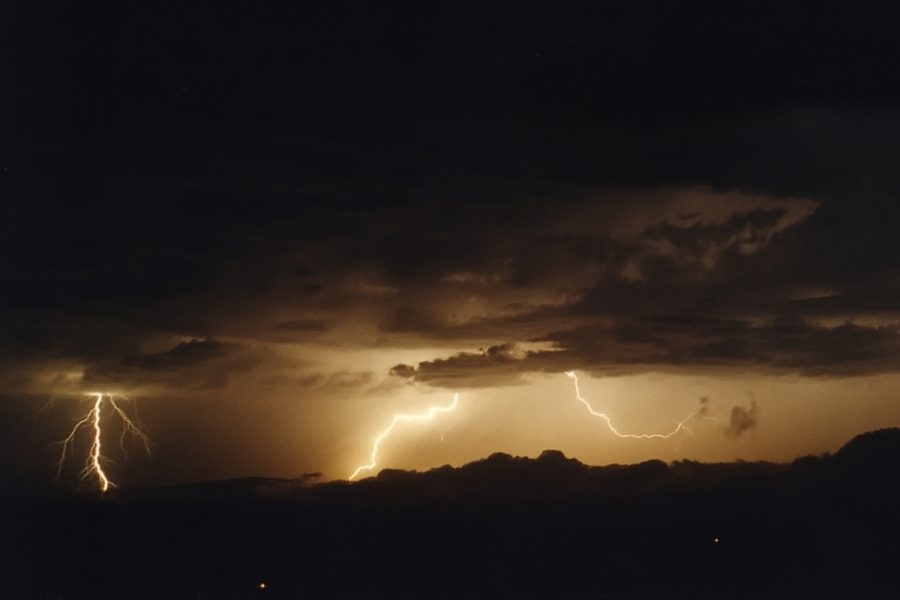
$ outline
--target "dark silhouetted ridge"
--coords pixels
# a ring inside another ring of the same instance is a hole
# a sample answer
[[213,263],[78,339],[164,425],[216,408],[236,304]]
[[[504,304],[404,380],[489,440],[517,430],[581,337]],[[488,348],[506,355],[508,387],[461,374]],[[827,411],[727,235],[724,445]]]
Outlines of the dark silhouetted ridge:
[[533,459],[500,453],[457,467],[444,466],[423,472],[388,469],[357,483],[251,478],[170,487],[121,490],[101,497],[84,495],[39,502],[0,503],[0,598],[282,598],[318,597],[451,598],[550,598],[569,597],[706,599],[737,598],[899,598],[900,590],[895,573],[900,560],[897,462],[900,455],[900,429],[889,429],[857,436],[833,455],[803,457],[785,465],[760,462],[709,463],[653,460],[631,465],[588,466],[553,449]]
[[834,456],[837,460],[849,463],[868,464],[900,464],[900,428],[887,428],[862,434],[855,437],[843,446]]

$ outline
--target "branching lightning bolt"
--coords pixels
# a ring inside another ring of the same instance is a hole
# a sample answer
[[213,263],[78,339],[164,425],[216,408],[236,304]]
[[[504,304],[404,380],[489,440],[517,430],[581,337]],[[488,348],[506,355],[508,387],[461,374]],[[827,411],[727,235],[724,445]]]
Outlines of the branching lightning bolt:
[[57,466],[57,479],[60,476],[71,447],[78,433],[82,428],[89,427],[93,430],[92,441],[86,462],[80,474],[82,480],[92,476],[96,478],[100,491],[105,493],[111,487],[115,487],[115,483],[111,481],[104,469],[104,463],[110,462],[102,453],[102,413],[105,401],[119,418],[122,425],[122,431],[119,441],[119,445],[124,455],[126,438],[130,437],[138,442],[149,455],[150,451],[150,438],[120,406],[113,395],[97,392],[90,392],[85,395],[93,398],[91,408],[85,416],[78,420],[66,438],[60,442],[62,448]]
[[348,478],[351,482],[360,472],[374,469],[377,465],[378,452],[381,444],[392,432],[399,423],[418,422],[424,422],[432,420],[438,413],[447,413],[452,411],[457,407],[459,399],[459,394],[454,394],[453,400],[449,405],[443,406],[435,406],[431,407],[424,413],[416,415],[400,414],[394,416],[391,423],[374,441],[370,456],[370,463],[358,466]]
[[587,407],[588,411],[593,415],[602,418],[611,432],[618,437],[630,439],[663,439],[672,437],[682,431],[691,432],[691,430],[684,424],[696,416],[696,410],[679,422],[673,430],[667,433],[641,434],[636,434],[622,433],[615,428],[612,423],[610,418],[604,413],[595,411],[591,406],[590,403],[581,396],[577,376],[574,371],[567,371],[566,375],[573,380],[575,388],[576,398]]

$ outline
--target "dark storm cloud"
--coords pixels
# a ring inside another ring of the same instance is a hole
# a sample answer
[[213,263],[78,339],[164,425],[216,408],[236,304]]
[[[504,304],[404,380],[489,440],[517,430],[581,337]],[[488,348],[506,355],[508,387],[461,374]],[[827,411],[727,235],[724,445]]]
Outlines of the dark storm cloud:
[[416,373],[416,367],[406,364],[400,364],[396,365],[390,369],[390,374],[396,376],[404,378],[408,378],[413,377]]
[[[255,21],[226,8],[211,16],[163,6],[155,19],[126,9],[53,18],[27,14],[11,49],[12,151],[3,153],[9,200],[0,205],[0,369],[25,373],[57,360],[97,381],[166,376],[178,387],[193,379],[219,384],[203,369],[253,369],[249,351],[200,345],[148,356],[140,350],[164,337],[312,344],[325,340],[353,345],[491,348],[394,370],[422,381],[471,385],[517,381],[528,370],[677,368],[727,366],[789,370],[811,375],[893,371],[900,304],[900,260],[895,249],[900,220],[898,74],[884,58],[896,47],[892,9],[879,7],[812,22],[804,10],[745,11],[739,19],[720,6],[703,6],[702,20],[667,3],[590,5],[513,11],[498,4],[448,10],[424,5],[414,16],[392,8],[344,10],[325,5]],[[543,340],[556,351],[516,349],[529,340]],[[866,317],[882,325],[855,325]]]
[[735,439],[754,428],[758,425],[759,414],[759,408],[755,399],[751,399],[749,407],[735,406],[731,410],[729,422],[724,431],[726,436]]
[[302,319],[298,320],[288,321],[276,324],[278,327],[285,330],[295,332],[322,332],[327,331],[333,328],[335,324],[333,320],[323,319]]
[[404,364],[397,365],[390,370],[391,375],[407,378],[413,378],[418,381],[441,387],[479,387],[495,385],[505,385],[518,382],[523,371],[520,364],[528,355],[518,352],[514,344],[505,344],[486,348],[477,353],[462,352],[447,358],[419,363],[416,367]]
[[261,362],[262,358],[241,345],[212,339],[194,339],[180,343],[165,352],[128,355],[113,359],[108,359],[92,363],[84,369],[83,380],[86,385],[109,385],[118,384],[131,385],[142,384],[163,385],[170,388],[186,388],[195,389],[224,387],[232,375],[253,369]]
[[399,332],[415,332],[419,333],[446,331],[452,328],[437,309],[429,307],[422,307],[411,304],[403,303],[389,311],[379,325],[381,330],[388,333]]
[[[68,257],[75,275],[53,275],[51,255],[26,256],[31,266],[11,276],[13,294],[6,297],[4,353],[18,363],[64,358],[85,365],[85,381],[121,382],[170,367],[200,351],[190,346],[157,356],[140,356],[139,348],[153,335],[222,336],[272,342],[311,342],[323,335],[341,335],[341,323],[362,314],[397,343],[484,344],[489,350],[416,365],[414,379],[442,386],[497,385],[519,381],[522,372],[579,369],[626,371],[717,366],[779,369],[813,375],[884,372],[896,369],[897,330],[892,324],[825,326],[816,320],[830,315],[853,316],[856,299],[891,272],[891,262],[840,275],[829,267],[833,253],[809,254],[797,249],[809,240],[818,245],[821,202],[696,187],[653,190],[591,190],[570,186],[552,203],[550,190],[534,189],[517,201],[413,205],[295,204],[290,195],[265,199],[251,218],[235,205],[216,213],[212,201],[192,207],[193,214],[215,216],[179,224],[181,234],[170,233],[158,240],[140,237],[132,247],[122,234],[110,237],[111,251]],[[880,297],[883,311],[894,307],[890,283]],[[494,195],[516,183],[495,180],[485,189]],[[517,348],[526,341],[546,342],[554,351]],[[232,370],[250,370],[260,363],[247,358],[234,362]],[[208,385],[223,385],[224,380],[199,376]],[[327,224],[313,235],[314,223]],[[800,270],[797,253],[807,262]]]
[[[449,324],[436,318],[421,319],[422,310],[394,315],[405,327],[431,337],[478,337],[478,333],[511,342],[535,341],[553,344],[553,351],[533,350],[495,355],[463,353],[448,358],[422,362],[412,374],[409,367],[394,373],[425,382],[451,385],[456,377],[472,386],[479,377],[484,381],[515,381],[517,372],[580,368],[627,372],[651,369],[725,367],[772,370],[810,375],[851,375],[897,371],[900,341],[894,317],[900,306],[893,301],[898,266],[881,254],[838,273],[833,268],[833,261],[846,262],[845,250],[857,242],[842,238],[838,252],[821,238],[822,222],[831,218],[830,209],[823,215],[810,203],[783,201],[781,206],[767,206],[778,199],[762,196],[718,198],[708,191],[706,209],[659,216],[644,209],[660,206],[651,197],[633,201],[630,225],[615,221],[608,233],[586,232],[531,238],[517,247],[514,241],[502,245],[505,258],[494,261],[506,265],[529,262],[529,251],[547,240],[553,249],[536,262],[545,284],[577,280],[579,268],[594,269],[593,281],[573,290],[567,301],[550,306],[525,307],[516,314]],[[489,273],[491,286],[518,285],[511,268]],[[880,315],[884,324],[857,324],[852,317]],[[885,231],[876,228],[865,243],[880,245]],[[668,206],[670,211],[685,204],[673,190]],[[578,203],[556,207],[559,213],[578,212]],[[565,221],[544,218],[547,229]],[[516,340],[502,330],[522,335]],[[542,326],[547,333],[534,335]],[[603,212],[603,204],[592,205]]]
[[[133,245],[123,233],[112,236],[106,246],[63,259],[73,264],[54,272],[55,254],[21,255],[27,268],[11,273],[2,326],[8,333],[0,347],[12,362],[38,363],[53,358],[83,363],[86,381],[121,382],[172,366],[188,349],[164,356],[134,358],[149,337],[163,334],[269,342],[310,343],[325,335],[348,338],[340,327],[357,318],[388,335],[383,344],[483,345],[491,350],[420,363],[414,379],[440,386],[497,385],[518,381],[526,371],[560,371],[574,368],[622,372],[652,369],[727,366],[786,370],[809,375],[843,375],[896,370],[897,329],[891,324],[826,326],[819,319],[865,316],[894,309],[893,264],[885,259],[842,274],[830,268],[835,254],[820,240],[821,214],[828,203],[699,187],[650,190],[601,190],[565,185],[554,200],[549,190],[531,190],[523,199],[406,205],[299,203],[291,195],[264,199],[252,219],[234,205],[217,213],[213,202],[193,206],[190,219],[159,240],[139,230]],[[483,191],[496,196],[517,183],[496,179]],[[546,342],[554,351],[516,349],[527,341]],[[246,371],[260,364],[246,357],[229,368]],[[861,307],[857,299],[874,289],[876,299]],[[74,245],[89,235],[75,231],[66,234]],[[223,385],[225,380],[199,376],[208,385]],[[881,244],[881,234],[874,233],[870,242]]]
[[544,337],[542,341],[551,341],[560,349],[586,362],[610,360],[611,355],[622,357],[620,364],[637,362],[662,365],[761,366],[797,372],[808,375],[853,374],[890,371],[898,368],[898,351],[900,347],[900,332],[896,326],[869,327],[848,323],[833,327],[812,324],[800,318],[782,318],[760,323],[677,316],[650,318],[624,326],[616,325],[610,329],[590,327],[552,333]]
[[869,327],[847,323],[833,327],[815,325],[798,318],[783,318],[761,323],[666,315],[625,324],[587,326],[548,334],[536,341],[551,343],[553,349],[517,350],[513,344],[504,344],[480,353],[459,353],[448,358],[422,362],[415,366],[399,365],[390,372],[395,375],[442,387],[488,385],[497,382],[514,382],[519,374],[530,371],[562,372],[573,368],[616,374],[678,369],[696,371],[714,368],[792,373],[810,376],[845,376],[898,371],[900,367],[900,331],[896,326]]
[[[713,225],[700,223],[684,225],[669,222],[649,229],[643,234],[649,242],[665,242],[677,248],[693,260],[701,263],[708,258],[711,253],[726,251],[733,249],[740,253],[748,253],[768,242],[777,226],[786,216],[787,210],[782,208],[768,210],[758,209],[731,215],[725,223]],[[695,213],[688,215],[679,215],[679,219],[686,222],[697,220],[703,215]]]
[[189,367],[222,357],[234,351],[235,346],[220,341],[208,339],[193,339],[186,342],[182,342],[167,351],[139,356],[125,362],[125,364],[150,371],[160,371],[175,370],[181,368]]

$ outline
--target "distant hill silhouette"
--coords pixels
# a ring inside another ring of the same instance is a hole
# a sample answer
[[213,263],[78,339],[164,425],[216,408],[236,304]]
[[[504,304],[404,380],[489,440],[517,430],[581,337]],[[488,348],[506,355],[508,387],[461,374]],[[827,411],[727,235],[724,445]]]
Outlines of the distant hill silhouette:
[[888,428],[862,434],[857,436],[840,448],[834,457],[835,461],[848,467],[866,470],[870,467],[883,468],[900,465],[900,428]]
[[706,491],[770,490],[786,493],[798,487],[848,485],[893,486],[890,474],[900,472],[900,428],[890,428],[858,435],[833,454],[802,457],[788,464],[765,462],[704,463],[688,460],[666,463],[656,459],[628,465],[589,466],[556,450],[545,450],[536,459],[499,453],[456,467],[447,465],[422,472],[386,468],[374,476],[354,483],[337,481],[311,485],[303,479],[248,478],[155,488],[144,488],[116,491],[111,495],[122,501],[217,501],[254,498],[320,504],[355,502],[411,504],[426,502],[511,503],[549,502],[581,497],[623,497],[670,493],[695,493]]
[[[9,499],[0,502],[0,598],[160,598],[439,597],[770,598],[898,598],[900,590],[894,574],[900,561],[898,499],[900,428],[861,434],[832,455],[802,457],[786,465],[763,462],[708,463],[652,460],[632,465],[589,466],[551,449],[532,459],[498,453],[456,468],[445,466],[421,472],[388,469],[358,483],[252,478],[166,487],[120,490],[104,496],[80,495],[28,501]],[[266,581],[265,597],[258,586]]]

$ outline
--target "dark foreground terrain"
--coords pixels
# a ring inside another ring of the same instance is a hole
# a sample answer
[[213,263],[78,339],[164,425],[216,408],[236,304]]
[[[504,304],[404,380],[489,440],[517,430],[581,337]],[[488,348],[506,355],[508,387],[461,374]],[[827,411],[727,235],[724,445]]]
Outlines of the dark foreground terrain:
[[118,490],[101,498],[93,495],[36,500],[0,500],[0,597],[17,599],[66,598],[376,598],[380,597],[791,598],[900,598],[899,508],[900,430],[890,429],[858,436],[832,456],[802,458],[787,466],[764,463],[703,464],[685,461],[668,464],[656,461],[629,466],[588,467],[551,450],[532,460],[499,454],[454,470],[447,467],[424,473],[390,471],[355,485],[336,483],[308,486],[296,481],[251,479],[167,488]]

